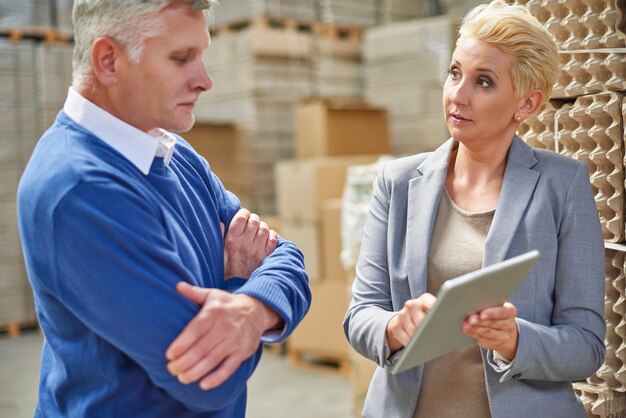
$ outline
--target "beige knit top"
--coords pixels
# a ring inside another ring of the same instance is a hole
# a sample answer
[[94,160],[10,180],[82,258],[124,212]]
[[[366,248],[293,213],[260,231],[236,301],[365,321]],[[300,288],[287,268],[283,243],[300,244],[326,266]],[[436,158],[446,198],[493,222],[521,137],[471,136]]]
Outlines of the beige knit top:
[[[486,391],[483,365],[478,345],[473,344],[426,363],[415,412],[413,418],[434,418],[460,417],[469,418],[490,418],[490,413]],[[463,210],[455,204],[445,189],[437,213],[429,252],[427,286],[427,291],[435,295],[444,281],[481,268],[484,252],[484,245],[495,211],[471,213]]]

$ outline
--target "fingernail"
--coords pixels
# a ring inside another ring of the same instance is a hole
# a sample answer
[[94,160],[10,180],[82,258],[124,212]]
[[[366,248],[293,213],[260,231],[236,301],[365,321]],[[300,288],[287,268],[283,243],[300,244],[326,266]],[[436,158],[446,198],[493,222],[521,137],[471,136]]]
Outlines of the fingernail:
[[469,320],[470,324],[476,324],[478,321],[477,317],[474,315],[472,316],[471,316]]
[[170,364],[169,364],[166,366],[170,374],[171,374],[177,377],[178,373],[175,367]]

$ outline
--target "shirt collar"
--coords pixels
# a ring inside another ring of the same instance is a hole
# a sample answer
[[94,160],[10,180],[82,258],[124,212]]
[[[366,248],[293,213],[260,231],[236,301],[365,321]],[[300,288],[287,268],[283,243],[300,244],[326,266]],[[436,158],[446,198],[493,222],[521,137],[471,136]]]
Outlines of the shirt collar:
[[164,130],[158,128],[146,133],[119,119],[88,100],[70,87],[68,92],[68,96],[64,106],[64,112],[75,122],[90,131],[122,155],[139,169],[144,175],[148,174],[155,156],[164,157],[164,165],[168,165],[174,150],[176,140],[175,136]]

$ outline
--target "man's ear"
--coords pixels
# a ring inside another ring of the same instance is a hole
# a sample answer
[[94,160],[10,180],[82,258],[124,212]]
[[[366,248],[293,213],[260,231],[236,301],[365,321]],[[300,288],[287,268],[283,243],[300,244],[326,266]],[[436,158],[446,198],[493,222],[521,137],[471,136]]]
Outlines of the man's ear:
[[544,95],[542,91],[538,89],[536,89],[525,95],[520,101],[520,105],[517,111],[514,116],[517,121],[521,121],[526,119],[533,115],[541,106],[543,102]]
[[93,45],[91,51],[91,56],[93,71],[96,78],[99,82],[105,86],[109,86],[114,85],[117,81],[117,63],[116,61],[120,59],[123,52],[122,48],[115,41],[109,37],[101,37],[96,40]]

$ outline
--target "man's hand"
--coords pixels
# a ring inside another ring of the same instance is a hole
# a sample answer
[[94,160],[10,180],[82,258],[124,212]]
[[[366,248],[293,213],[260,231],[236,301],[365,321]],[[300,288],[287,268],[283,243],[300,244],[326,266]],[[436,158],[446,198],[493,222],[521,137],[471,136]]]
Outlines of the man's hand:
[[512,304],[507,302],[500,306],[486,308],[467,317],[463,324],[462,329],[465,334],[475,339],[481,348],[497,351],[500,355],[510,360],[515,359],[518,342],[518,330],[516,320],[516,307]]
[[239,277],[247,279],[251,276],[252,272],[258,268],[264,259],[274,251],[278,242],[278,236],[276,232],[270,229],[266,223],[261,221],[258,215],[252,214],[247,209],[240,209],[232,220],[227,233],[224,239],[224,267],[225,279]]
[[398,314],[391,319],[387,325],[386,332],[386,336],[391,352],[394,353],[406,345],[409,341],[423,320],[426,314],[432,307],[436,300],[435,296],[429,293],[425,293],[415,299],[408,300]]
[[182,282],[176,286],[179,293],[202,307],[199,313],[194,317],[166,351],[169,372],[178,378],[181,383],[188,384],[201,379],[200,386],[204,391],[217,387],[230,377],[245,360],[255,353],[260,343],[260,339],[263,333],[278,326],[281,320],[277,313],[258,300],[246,295],[233,294],[217,289],[205,289]]

